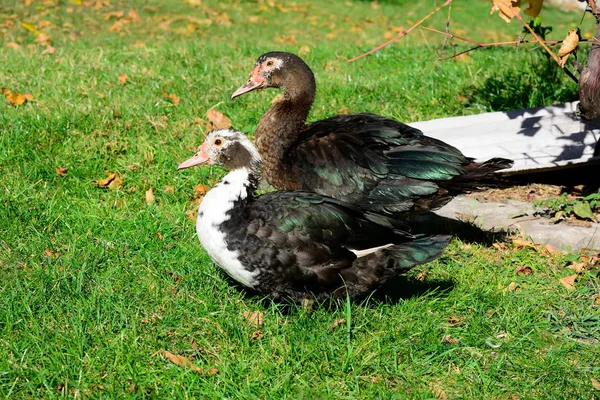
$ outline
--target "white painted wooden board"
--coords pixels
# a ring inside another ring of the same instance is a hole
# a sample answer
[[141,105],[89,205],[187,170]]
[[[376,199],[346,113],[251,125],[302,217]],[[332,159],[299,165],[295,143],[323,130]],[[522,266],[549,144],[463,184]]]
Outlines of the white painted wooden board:
[[481,161],[494,157],[504,157],[514,160],[514,165],[509,171],[544,169],[586,162],[592,160],[595,145],[600,138],[600,121],[582,121],[576,115],[577,102],[551,106],[504,112],[496,112],[467,116],[445,118],[428,121],[410,123],[410,125],[422,130],[426,135],[442,140],[458,148],[466,155]]

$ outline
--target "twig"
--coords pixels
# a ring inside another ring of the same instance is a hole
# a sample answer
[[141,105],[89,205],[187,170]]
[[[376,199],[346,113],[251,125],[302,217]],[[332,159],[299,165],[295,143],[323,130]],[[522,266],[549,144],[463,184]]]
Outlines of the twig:
[[352,62],[362,58],[379,50],[385,47],[404,36],[408,34],[413,30],[420,25],[426,20],[439,11],[443,8],[451,4],[453,0],[447,0],[444,4],[440,6],[423,18],[407,30],[399,33],[397,36],[382,44],[360,55],[348,60],[348,62]]
[[[423,26],[419,29],[424,29],[447,36],[451,38],[471,43],[476,45],[479,47],[488,47],[501,45],[505,45],[527,43],[539,43],[539,40],[520,40],[500,42],[482,43],[466,38],[454,35],[454,34],[441,31],[433,28]],[[549,40],[544,42],[550,45],[554,45],[562,43],[562,41],[556,40]]]
[[[451,4],[449,8],[448,6],[448,16],[447,18],[445,32],[448,33],[450,32],[451,11],[452,9]],[[451,37],[446,36],[443,43],[438,51],[441,54],[445,48],[446,45],[449,39],[451,39]]]
[[513,14],[528,30],[533,36],[540,44],[551,56],[556,62],[557,64],[561,65],[559,60],[556,54],[549,49],[549,48],[544,42],[523,19],[520,13],[516,12],[512,6],[511,4],[510,9]]

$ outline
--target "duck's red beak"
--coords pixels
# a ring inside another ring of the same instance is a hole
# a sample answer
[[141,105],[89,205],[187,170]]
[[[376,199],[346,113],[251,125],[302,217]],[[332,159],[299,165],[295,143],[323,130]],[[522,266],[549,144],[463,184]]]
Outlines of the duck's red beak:
[[210,158],[208,154],[207,154],[205,150],[207,143],[204,143],[199,147],[197,152],[194,156],[183,162],[177,167],[177,170],[188,168],[198,165],[203,164],[210,162]]
[[237,97],[248,92],[258,89],[266,87],[266,82],[262,74],[261,67],[260,65],[257,65],[250,74],[248,81],[234,92],[231,97],[232,100]]

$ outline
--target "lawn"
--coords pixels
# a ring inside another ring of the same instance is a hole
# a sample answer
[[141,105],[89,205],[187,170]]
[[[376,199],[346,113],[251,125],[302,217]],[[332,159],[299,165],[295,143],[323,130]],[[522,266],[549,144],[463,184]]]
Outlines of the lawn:
[[[217,167],[176,172],[177,163],[190,156],[207,131],[206,112],[212,107],[230,117],[235,127],[250,134],[277,91],[255,92],[232,102],[229,95],[246,80],[256,58],[265,51],[279,49],[300,53],[314,69],[319,89],[311,120],[346,111],[370,111],[407,122],[576,100],[577,86],[552,67],[539,49],[490,48],[445,62],[435,62],[444,37],[420,30],[368,58],[352,63],[345,62],[411,25],[435,6],[432,2],[385,1],[378,3],[338,0],[326,2],[222,1],[17,0],[0,4],[0,84],[15,93],[30,92],[34,100],[16,108],[1,100],[0,104],[0,395],[11,398],[68,397],[103,398],[471,398],[475,399],[598,398],[593,379],[599,380],[600,290],[596,270],[582,271],[571,291],[559,281],[575,272],[564,267],[577,256],[556,254],[508,240],[493,246],[456,238],[438,261],[418,268],[360,304],[340,304],[305,310],[274,303],[240,290],[213,264],[198,242],[194,227],[194,186],[214,184],[225,172]],[[509,25],[489,13],[489,3],[457,1],[452,10],[452,31],[480,41],[511,40],[521,30],[516,21]],[[544,9],[544,23],[554,28],[548,39],[560,39],[580,22],[581,14]],[[165,351],[191,359],[200,370],[172,363]],[[107,189],[93,183],[106,177],[110,171],[123,181]],[[425,24],[443,30],[448,15],[444,10]],[[594,30],[588,17],[582,26],[583,35]]]

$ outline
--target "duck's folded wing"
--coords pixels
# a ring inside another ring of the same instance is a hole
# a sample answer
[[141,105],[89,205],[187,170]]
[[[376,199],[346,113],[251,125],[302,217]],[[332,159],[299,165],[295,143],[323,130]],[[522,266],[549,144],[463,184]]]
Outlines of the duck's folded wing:
[[354,114],[337,116],[311,124],[300,134],[297,142],[290,150],[286,161],[297,168],[304,187],[321,194],[355,202],[364,197],[370,197],[373,202],[379,201],[385,196],[390,204],[395,203],[399,209],[412,206],[412,199],[436,193],[438,187],[436,182],[448,180],[466,172],[466,166],[472,161],[455,148],[438,140],[424,136],[419,130],[396,121],[371,114]]
[[248,207],[249,217],[249,232],[262,238],[268,238],[276,244],[282,246],[288,246],[295,249],[324,246],[332,252],[342,249],[364,249],[388,244],[405,242],[414,238],[411,234],[394,226],[394,222],[380,215],[364,213],[356,207],[334,199],[321,196],[314,193],[295,191],[279,191],[260,196]]

